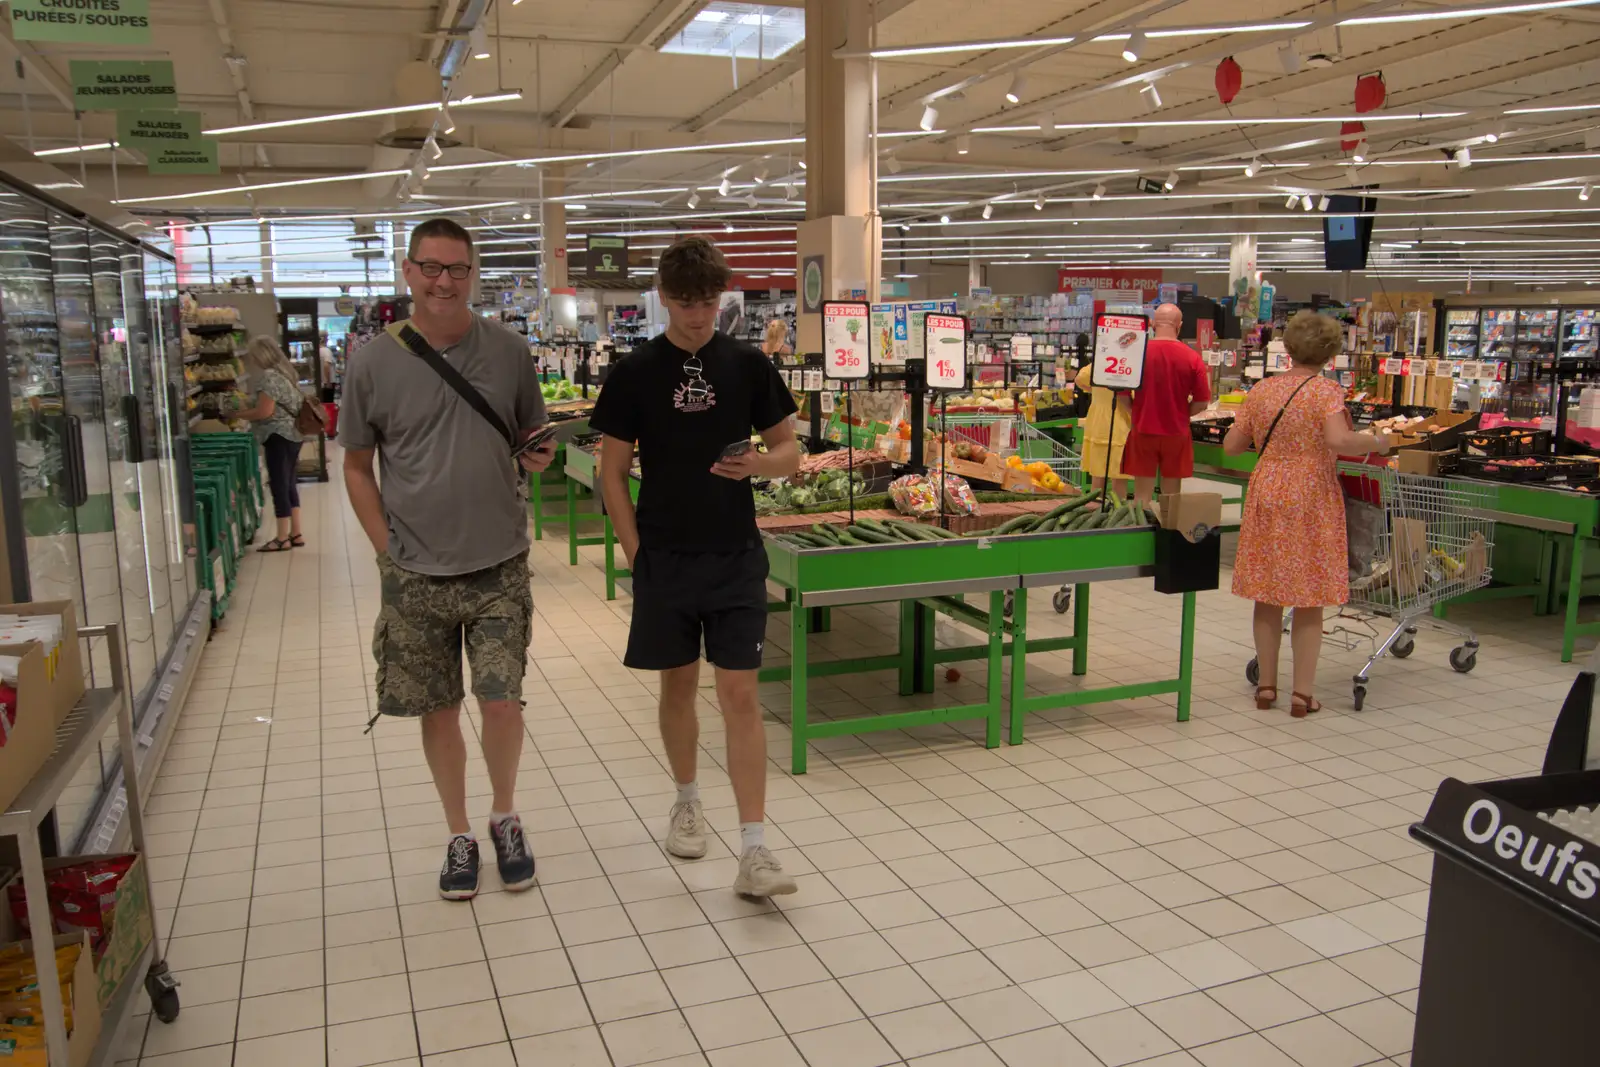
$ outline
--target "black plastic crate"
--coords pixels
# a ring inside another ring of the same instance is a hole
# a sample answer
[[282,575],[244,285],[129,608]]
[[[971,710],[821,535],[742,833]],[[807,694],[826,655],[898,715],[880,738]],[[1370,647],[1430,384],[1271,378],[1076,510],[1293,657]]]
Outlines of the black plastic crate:
[[1221,443],[1235,421],[1231,416],[1214,420],[1191,421],[1191,436],[1194,441],[1206,443]]
[[1499,427],[1489,430],[1480,430],[1461,436],[1460,449],[1464,456],[1537,456],[1550,454],[1553,435],[1551,431],[1540,429]]
[[1552,477],[1559,477],[1572,484],[1591,483],[1600,477],[1600,459],[1577,456],[1556,456],[1549,459],[1552,469]]
[[[1539,459],[1531,463],[1519,462],[1530,457],[1492,456],[1482,456],[1463,454],[1458,458],[1458,473],[1464,476],[1506,482],[1521,483],[1542,482],[1548,480],[1554,470],[1553,464]],[[1519,460],[1514,465],[1507,460]]]

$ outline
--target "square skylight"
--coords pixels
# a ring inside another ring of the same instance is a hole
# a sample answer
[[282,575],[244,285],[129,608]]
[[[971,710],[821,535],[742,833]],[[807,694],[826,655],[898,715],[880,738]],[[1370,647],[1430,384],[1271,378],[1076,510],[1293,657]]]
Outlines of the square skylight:
[[679,32],[662,45],[660,52],[767,60],[778,58],[804,39],[804,8],[716,1],[708,4]]

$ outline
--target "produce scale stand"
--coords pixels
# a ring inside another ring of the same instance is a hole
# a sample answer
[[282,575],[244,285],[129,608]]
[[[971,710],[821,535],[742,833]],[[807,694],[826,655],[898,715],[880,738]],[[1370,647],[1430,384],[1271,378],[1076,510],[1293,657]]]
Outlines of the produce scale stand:
[[[613,526],[605,507],[599,484],[599,459],[595,453],[573,444],[564,448],[565,461],[562,469],[566,479],[566,523],[569,533],[569,564],[575,566],[579,563],[578,548],[588,546],[603,546],[607,601],[615,600],[617,581],[631,577],[631,570],[617,565],[616,552],[618,545]],[[599,514],[579,511],[579,486],[585,487],[598,503]],[[600,536],[579,534],[579,523],[599,518],[604,529]],[[630,496],[637,502],[639,486],[637,477],[630,474],[629,483]]]
[[[135,768],[135,739],[121,650],[120,624],[79,627],[77,638],[105,637],[114,686],[89,690],[57,730],[55,750],[0,818],[0,837],[15,837],[19,851],[30,927],[35,933],[52,930],[45,869],[38,836],[39,827],[91,753],[96,753],[109,720],[115,719],[123,768]],[[161,945],[161,935],[152,915],[150,943],[128,969],[101,1013],[100,1035],[86,1062],[89,1067],[107,1067],[117,1061],[119,1029],[134,1012],[135,998],[141,989],[151,998],[153,1014],[168,1023],[179,1016],[178,984],[169,973]],[[56,1066],[70,1063],[54,946],[50,937],[34,936],[33,946],[44,1016],[49,1063]],[[146,855],[141,791],[137,773],[124,773],[132,848],[142,856]],[[146,880],[144,898],[153,905],[148,862],[139,864]]]

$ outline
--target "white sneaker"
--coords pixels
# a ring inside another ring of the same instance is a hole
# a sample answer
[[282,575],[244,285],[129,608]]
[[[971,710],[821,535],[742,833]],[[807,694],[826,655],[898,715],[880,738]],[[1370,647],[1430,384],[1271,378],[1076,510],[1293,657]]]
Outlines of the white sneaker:
[[665,849],[669,854],[682,858],[694,859],[704,857],[707,851],[707,844],[702,804],[699,800],[675,802],[669,816],[669,826],[664,845]]
[[733,888],[735,893],[745,896],[762,898],[796,893],[797,885],[793,878],[785,873],[780,864],[766,846],[755,846],[745,851],[741,857],[739,869]]

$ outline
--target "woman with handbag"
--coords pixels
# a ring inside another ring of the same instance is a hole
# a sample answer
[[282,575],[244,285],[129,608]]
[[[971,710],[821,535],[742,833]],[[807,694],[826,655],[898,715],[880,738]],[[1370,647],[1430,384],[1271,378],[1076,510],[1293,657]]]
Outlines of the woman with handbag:
[[277,536],[259,548],[260,552],[277,552],[306,545],[301,530],[300,503],[297,485],[297,464],[305,434],[298,424],[303,408],[321,409],[300,391],[295,370],[277,343],[270,338],[258,336],[250,341],[243,359],[248,375],[248,389],[254,390],[254,405],[237,413],[238,417],[251,421],[253,430],[264,454],[277,524]]
[[1320,371],[1341,348],[1344,330],[1335,320],[1303,310],[1290,321],[1283,338],[1292,362],[1291,370],[1252,387],[1222,446],[1228,455],[1239,455],[1253,446],[1260,455],[1246,494],[1232,584],[1234,595],[1255,601],[1253,631],[1261,683],[1255,691],[1258,710],[1272,709],[1278,696],[1277,677],[1284,607],[1292,608],[1293,681],[1291,715],[1298,718],[1321,709],[1313,694],[1321,638],[1324,607],[1346,603],[1349,583],[1343,495],[1336,476],[1336,456],[1389,451],[1390,443],[1384,435],[1354,432],[1346,409],[1344,389]]

